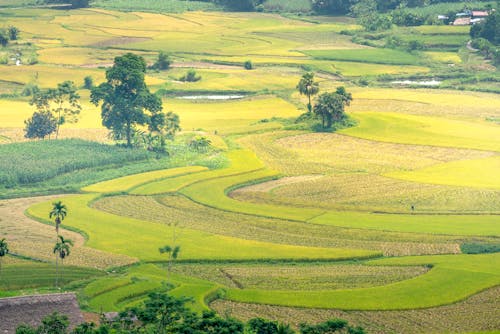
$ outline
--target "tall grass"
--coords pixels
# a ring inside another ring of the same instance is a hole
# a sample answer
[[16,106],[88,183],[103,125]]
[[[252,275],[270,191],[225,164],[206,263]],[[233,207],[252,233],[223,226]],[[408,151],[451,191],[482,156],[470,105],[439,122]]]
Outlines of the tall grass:
[[150,0],[143,0],[139,1],[135,0],[95,0],[92,4],[93,7],[97,7],[125,11],[149,11],[162,12],[181,13],[187,11],[199,11],[220,10],[221,8],[213,3],[206,1],[195,1],[173,0],[166,1]]

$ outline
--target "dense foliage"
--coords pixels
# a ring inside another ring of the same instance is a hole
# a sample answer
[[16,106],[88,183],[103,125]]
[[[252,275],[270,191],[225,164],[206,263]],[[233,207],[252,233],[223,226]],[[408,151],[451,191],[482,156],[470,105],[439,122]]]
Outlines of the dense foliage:
[[[70,333],[75,334],[113,333],[118,334],[132,333],[165,334],[169,333],[188,334],[240,334],[244,333],[251,334],[291,334],[296,333],[288,325],[259,318],[252,319],[245,323],[230,317],[222,318],[212,311],[205,311],[201,314],[194,313],[185,306],[189,299],[183,298],[176,298],[166,294],[153,292],[149,294],[148,299],[142,306],[128,309],[122,312],[114,319],[108,321],[103,318],[99,327],[92,323],[82,323]],[[59,334],[69,333],[69,322],[66,316],[53,313],[43,319],[41,324],[36,328],[21,324],[17,329],[16,334],[40,334],[44,333]],[[300,324],[300,334],[317,334],[338,333],[361,334],[365,333],[361,327],[350,327],[347,321],[337,319],[314,325]]]

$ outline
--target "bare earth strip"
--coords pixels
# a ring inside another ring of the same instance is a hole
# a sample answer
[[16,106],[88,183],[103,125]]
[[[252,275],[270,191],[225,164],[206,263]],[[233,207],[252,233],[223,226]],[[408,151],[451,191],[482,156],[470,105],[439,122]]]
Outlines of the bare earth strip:
[[301,175],[303,176],[286,177],[276,180],[274,180],[257,184],[236,189],[235,191],[231,192],[231,194],[235,194],[247,192],[268,192],[272,190],[281,186],[313,180],[323,177],[323,175]]
[[[5,238],[8,242],[11,253],[25,256],[46,261],[52,261],[55,259],[52,251],[56,240],[55,227],[40,223],[24,215],[25,210],[31,205],[61,197],[61,195],[46,196],[4,200],[0,201],[0,238]],[[69,265],[75,265],[91,267],[103,269],[112,266],[118,266],[132,263],[137,260],[126,256],[111,254],[90,248],[84,246],[85,240],[81,234],[63,229],[61,229],[60,234],[74,242],[74,247],[69,257],[65,258],[65,263]],[[71,215],[71,208],[68,208],[68,214]]]
[[500,326],[500,287],[496,287],[477,294],[459,303],[440,307],[416,310],[394,311],[349,311],[297,308],[253,304],[239,303],[221,300],[211,303],[210,307],[220,314],[229,314],[235,317],[246,320],[266,314],[266,318],[286,322],[296,326],[302,322],[314,323],[334,318],[340,318],[348,320],[352,324],[362,326],[371,334],[396,333],[407,334],[430,333],[451,333],[499,330]]

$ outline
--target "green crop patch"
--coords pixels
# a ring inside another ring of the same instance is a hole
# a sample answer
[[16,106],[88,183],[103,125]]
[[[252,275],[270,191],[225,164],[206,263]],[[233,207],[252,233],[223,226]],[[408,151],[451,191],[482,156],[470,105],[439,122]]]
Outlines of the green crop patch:
[[499,254],[492,255],[468,255],[402,258],[374,261],[373,264],[396,265],[404,265],[431,264],[435,266],[428,272],[415,278],[379,287],[373,287],[361,289],[351,289],[332,291],[285,291],[256,289],[243,290],[231,289],[227,291],[227,298],[231,300],[258,303],[281,305],[323,308],[336,308],[358,310],[392,310],[422,308],[449,304],[463,299],[486,288],[500,284],[500,267],[498,266]]
[[123,177],[102,182],[82,188],[82,190],[89,192],[109,193],[114,192],[122,192],[141,185],[147,183],[156,181],[160,179],[165,179],[171,177],[203,171],[207,169],[206,167],[196,166],[192,166],[190,167],[183,167],[136,174]]
[[406,52],[389,49],[367,48],[362,49],[342,50],[313,50],[303,51],[303,53],[319,60],[330,60],[351,61],[366,63],[402,65],[418,65],[420,61],[418,56]]

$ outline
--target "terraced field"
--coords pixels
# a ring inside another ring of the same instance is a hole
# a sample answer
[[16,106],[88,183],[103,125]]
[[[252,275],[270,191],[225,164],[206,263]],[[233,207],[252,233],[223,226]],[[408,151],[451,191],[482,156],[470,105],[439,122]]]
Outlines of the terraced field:
[[[206,155],[187,150],[181,156],[179,143],[170,143],[171,157],[147,159],[142,166],[104,169],[99,163],[94,170],[50,175],[50,180],[27,185],[25,189],[4,188],[3,196],[30,194],[43,188],[51,194],[71,182],[77,194],[0,201],[0,238],[8,239],[11,252],[31,260],[8,256],[0,276],[0,296],[52,290],[54,228],[47,215],[56,199],[65,202],[69,213],[63,224],[63,235],[75,241],[75,247],[64,263],[66,289],[78,289],[89,310],[117,311],[141,303],[152,290],[193,297],[192,308],[200,312],[209,308],[239,317],[264,316],[298,323],[298,319],[318,321],[337,315],[376,333],[429,333],[488,331],[500,329],[497,297],[500,280],[499,254],[463,254],[468,250],[499,246],[500,227],[499,130],[500,100],[496,94],[435,89],[388,88],[377,83],[377,75],[421,75],[447,70],[449,62],[464,72],[470,65],[462,53],[432,50],[418,53],[362,46],[343,32],[361,29],[349,20],[321,20],[315,23],[269,14],[251,13],[189,12],[168,14],[110,11],[108,2],[96,1],[95,5],[109,7],[67,11],[43,9],[2,9],[2,18],[21,29],[22,37],[15,45],[27,52],[36,47],[37,65],[0,65],[0,91],[0,115],[0,144],[22,140],[24,120],[34,111],[20,91],[28,83],[45,89],[70,78],[80,87],[87,75],[99,84],[115,56],[132,51],[153,64],[159,50],[168,52],[174,64],[169,71],[148,71],[147,85],[162,96],[165,110],[179,113],[183,130],[180,137],[207,136],[215,145]],[[294,119],[305,110],[306,97],[297,94],[296,84],[306,70],[314,70],[322,93],[345,85],[355,98],[347,111],[354,125],[330,134],[297,129]],[[81,89],[83,107],[81,122],[64,128],[64,136],[94,136],[106,142],[98,108],[89,103],[89,91]],[[425,26],[397,31],[406,36],[412,32],[427,45],[448,41],[458,48],[469,37],[462,28]],[[157,249],[166,245],[181,245],[178,259],[172,265]],[[5,171],[26,165],[26,159],[7,160],[12,153],[5,148]],[[213,9],[209,3],[172,2],[180,12],[185,7]],[[191,67],[202,77],[191,84],[178,80]],[[74,165],[73,160],[47,155],[34,160]],[[208,95],[244,95],[236,100],[209,100]],[[246,71],[242,64],[249,59],[256,68]],[[0,50],[0,56],[10,53],[9,48]],[[148,1],[143,6],[161,6]],[[97,159],[82,159],[90,165]]]

